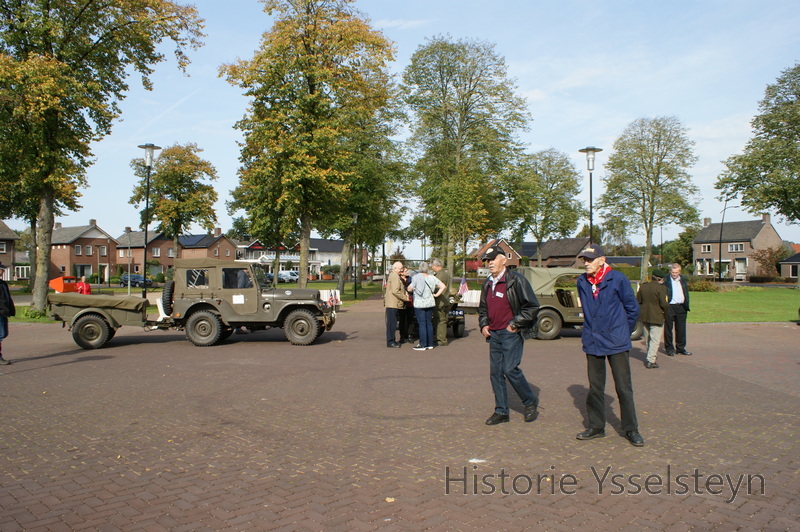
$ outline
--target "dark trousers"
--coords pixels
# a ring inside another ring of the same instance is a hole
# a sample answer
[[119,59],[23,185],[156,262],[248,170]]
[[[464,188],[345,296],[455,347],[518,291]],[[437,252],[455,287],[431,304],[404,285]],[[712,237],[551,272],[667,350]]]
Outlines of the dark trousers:
[[412,332],[414,320],[414,312],[413,308],[404,308],[399,310],[399,323],[400,339],[401,341],[410,340]]
[[508,416],[509,410],[507,394],[506,379],[511,384],[525,406],[538,402],[533,391],[519,366],[523,352],[524,340],[521,333],[513,333],[504,329],[491,332],[489,341],[490,351],[490,379],[495,398],[495,413]]
[[450,302],[445,303],[437,302],[433,315],[433,325],[436,345],[442,346],[446,346],[448,342],[447,339],[447,325]]
[[589,428],[603,429],[606,423],[605,402],[606,362],[611,368],[617,396],[620,405],[622,430],[624,432],[638,430],[638,426],[634,401],[630,366],[629,361],[629,351],[619,353],[607,356],[586,355],[587,360],[588,376],[590,386],[586,401],[589,423]]
[[386,340],[387,344],[396,341],[396,333],[398,326],[398,314],[401,309],[393,308],[385,308],[386,334]]
[[665,350],[667,354],[673,354],[676,352],[684,352],[686,345],[686,328],[687,312],[682,304],[670,304],[665,317],[665,323],[664,338]]

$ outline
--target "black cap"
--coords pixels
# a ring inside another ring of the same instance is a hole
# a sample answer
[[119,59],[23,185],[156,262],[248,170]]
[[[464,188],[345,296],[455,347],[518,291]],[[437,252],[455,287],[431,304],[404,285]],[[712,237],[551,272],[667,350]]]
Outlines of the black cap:
[[667,272],[665,270],[661,269],[654,269],[652,272],[652,277],[662,279],[667,276]]
[[481,259],[485,261],[490,261],[495,259],[499,255],[505,256],[505,252],[498,246],[493,246],[488,248]]
[[604,257],[605,253],[603,248],[596,244],[592,244],[588,246],[583,250],[579,253],[578,258],[586,257],[593,260],[599,257]]

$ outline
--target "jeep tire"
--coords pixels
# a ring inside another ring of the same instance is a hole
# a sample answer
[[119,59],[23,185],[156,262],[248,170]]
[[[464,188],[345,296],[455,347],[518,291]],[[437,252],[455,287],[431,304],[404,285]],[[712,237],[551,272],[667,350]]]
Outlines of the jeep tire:
[[165,282],[162,294],[162,305],[164,313],[168,316],[172,315],[173,305],[173,300],[174,288],[175,284],[174,280],[170,280]]
[[315,315],[307,309],[298,309],[289,313],[284,323],[284,330],[287,340],[294,345],[310,345],[319,335],[320,323]]
[[72,335],[74,340],[77,345],[84,349],[97,349],[103,346],[111,338],[111,329],[109,325],[102,316],[95,314],[87,314],[80,317],[73,326],[72,331]]
[[191,314],[186,323],[185,331],[188,340],[197,346],[202,347],[212,346],[219,342],[222,334],[222,324],[219,316],[210,311],[202,310]]
[[545,309],[538,312],[536,328],[538,329],[537,338],[541,340],[552,340],[558,338],[562,328],[562,321],[560,315],[555,311],[551,309]]

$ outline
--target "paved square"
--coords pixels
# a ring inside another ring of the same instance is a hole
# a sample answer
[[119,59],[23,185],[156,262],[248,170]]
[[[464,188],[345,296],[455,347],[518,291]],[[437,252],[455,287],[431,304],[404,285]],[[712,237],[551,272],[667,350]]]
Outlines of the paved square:
[[429,352],[384,348],[382,301],[370,299],[341,312],[334,329],[306,348],[288,345],[280,330],[235,336],[216,348],[194,348],[181,333],[122,328],[108,346],[95,352],[78,349],[68,331],[56,325],[14,324],[2,350],[14,364],[0,367],[0,530],[473,530],[597,530],[784,530],[795,529],[800,507],[800,348],[800,327],[794,324],[689,325],[689,357],[659,357],[660,370],[645,370],[643,344],[636,342],[632,355],[635,394],[644,448],[634,448],[620,435],[616,399],[612,397],[606,438],[583,442],[574,439],[585,423],[586,364],[575,331],[556,341],[526,342],[523,369],[542,400],[539,420],[524,424],[521,405],[512,392],[512,422],[489,428],[482,423],[493,411],[486,344],[477,331],[477,317],[467,316],[467,336]]

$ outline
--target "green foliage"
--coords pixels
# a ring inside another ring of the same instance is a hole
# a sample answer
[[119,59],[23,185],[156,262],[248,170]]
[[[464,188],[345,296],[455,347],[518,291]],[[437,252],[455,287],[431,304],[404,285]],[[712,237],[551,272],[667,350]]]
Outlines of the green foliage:
[[632,266],[616,266],[612,269],[614,269],[625,275],[628,279],[633,281],[641,279],[641,271],[640,267]]
[[664,243],[663,258],[663,264],[677,263],[682,265],[686,268],[693,264],[693,254],[692,241],[701,229],[700,225],[693,225],[684,229],[678,236],[677,240],[669,241]]
[[31,306],[18,306],[16,313],[16,318],[19,320],[31,320],[38,321],[47,318],[47,314],[45,312],[37,310]]
[[715,292],[718,290],[718,286],[710,280],[706,279],[697,279],[693,277],[688,277],[688,287],[690,292]]
[[159,273],[154,276],[153,275],[153,280],[158,283],[164,283],[165,281],[165,276],[163,273]]
[[333,265],[323,265],[321,269],[322,273],[330,275],[337,275],[340,273],[341,269],[341,265],[335,264]]
[[688,138],[686,129],[676,117],[639,118],[631,123],[614,143],[614,150],[605,166],[608,174],[604,181],[606,190],[597,204],[604,218],[626,226],[640,228],[645,236],[645,255],[642,268],[649,262],[653,231],[656,227],[671,224],[688,225],[697,222],[699,215],[693,200],[698,191],[688,171],[697,159],[693,152],[694,141]]
[[726,199],[741,198],[741,204],[753,213],[774,209],[791,222],[800,222],[800,143],[796,142],[800,134],[800,62],[784,71],[775,83],[766,88],[765,95],[759,106],[759,114],[752,120],[753,137],[746,145],[742,154],[732,156],[726,162],[727,169],[718,179],[715,186]]

